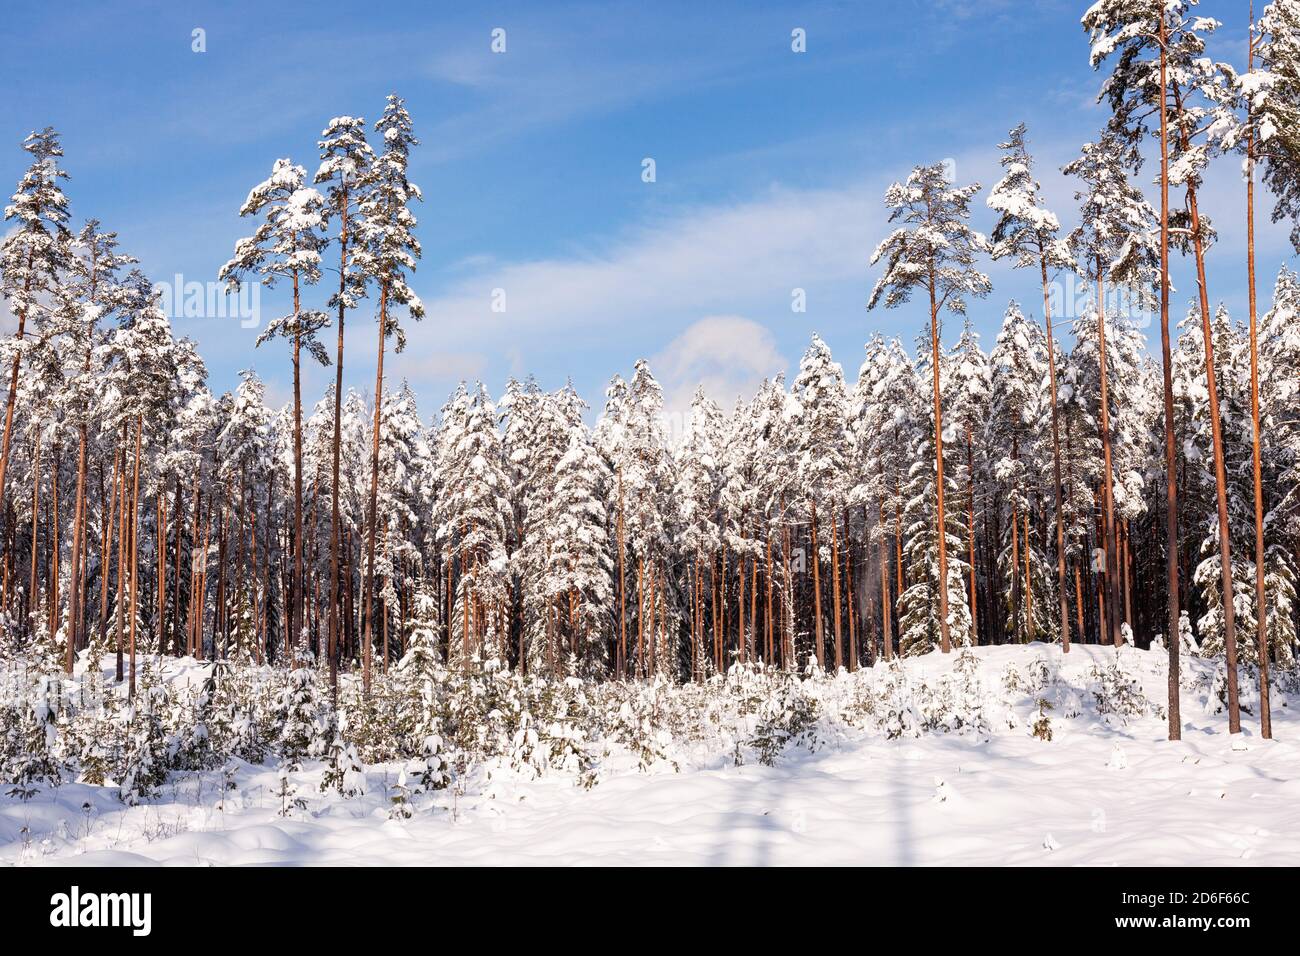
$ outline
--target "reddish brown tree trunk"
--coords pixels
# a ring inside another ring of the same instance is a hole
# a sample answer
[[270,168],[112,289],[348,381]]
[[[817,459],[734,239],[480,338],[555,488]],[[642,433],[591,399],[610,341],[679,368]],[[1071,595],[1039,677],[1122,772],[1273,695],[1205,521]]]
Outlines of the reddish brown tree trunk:
[[1180,633],[1177,514],[1177,463],[1174,421],[1171,348],[1169,325],[1169,197],[1167,67],[1167,26],[1165,18],[1161,17],[1159,31],[1160,194],[1161,198],[1160,237],[1160,313],[1166,470],[1166,537],[1168,678],[1168,736],[1170,740],[1181,740],[1180,693]]
[[[1267,632],[1267,607],[1265,587],[1265,557],[1260,424],[1256,286],[1255,277],[1254,198],[1253,182],[1255,165],[1253,128],[1248,123],[1246,147],[1247,213],[1247,251],[1250,349],[1251,372],[1250,377],[1252,432],[1252,455],[1254,500],[1256,629],[1257,653],[1259,664],[1260,714],[1261,738],[1271,739],[1271,716],[1269,678],[1269,652]],[[1248,70],[1252,70],[1255,53],[1253,36],[1248,41]]]
[[1118,559],[1113,498],[1113,477],[1108,404],[1108,357],[1105,336],[1106,323],[1102,264],[1099,256],[1096,262],[1096,283],[1100,384],[1100,429],[1103,452],[1103,549],[1105,556],[1105,579],[1108,592],[1107,603],[1110,607],[1109,628],[1111,642],[1118,647],[1122,642],[1119,625],[1118,576]]
[[372,604],[373,600],[376,547],[377,506],[384,356],[386,340],[386,313],[388,297],[388,278],[381,283],[379,310],[379,332],[376,370],[375,403],[372,432],[371,471],[367,524],[367,564],[362,626],[363,686],[364,691],[368,696],[371,685]]
[[1054,493],[1060,629],[1063,653],[1068,653],[1070,648],[1070,631],[1066,593],[1066,563],[1064,537],[1064,522],[1062,500],[1062,472],[1061,468],[1056,374],[1054,348],[1054,339],[1047,272],[1047,259],[1045,251],[1040,256],[1040,260],[1049,365],[1049,378],[1053,458]]
[[942,653],[950,653],[951,649],[948,590],[944,463],[943,458],[943,435],[940,372],[940,353],[936,291],[934,268],[931,264],[929,280],[931,331],[934,423],[937,511],[938,575],[940,630],[940,648]]

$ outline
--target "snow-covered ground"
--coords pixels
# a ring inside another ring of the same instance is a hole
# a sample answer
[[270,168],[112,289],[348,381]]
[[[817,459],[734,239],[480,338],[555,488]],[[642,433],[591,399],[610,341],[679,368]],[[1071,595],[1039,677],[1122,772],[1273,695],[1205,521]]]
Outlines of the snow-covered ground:
[[[1235,745],[1207,693],[1189,687],[1183,694],[1184,740],[1172,744],[1156,711],[1124,721],[1097,714],[1087,676],[1113,659],[1114,650],[1076,646],[1065,660],[1056,646],[979,648],[980,676],[988,685],[1004,684],[1008,668],[1052,675],[1044,687],[1022,696],[985,733],[932,732],[889,739],[879,728],[826,724],[814,748],[793,743],[768,767],[731,741],[682,742],[671,751],[679,770],[661,762],[646,773],[616,752],[606,753],[597,784],[586,790],[562,772],[531,779],[501,764],[470,769],[453,788],[414,796],[410,819],[390,819],[388,799],[398,771],[395,765],[367,767],[367,794],[350,799],[319,792],[321,764],[312,763],[291,778],[306,806],[283,818],[274,768],[241,764],[234,789],[222,799],[220,773],[175,773],[157,797],[141,806],[123,807],[114,788],[68,783],[24,801],[0,796],[0,861],[6,864],[209,865],[268,864],[1110,864],[1300,865],[1300,722],[1280,692],[1274,702],[1274,741],[1260,740],[1250,714]],[[1163,705],[1164,654],[1125,649],[1123,655],[1153,705]],[[934,685],[952,668],[952,658],[930,655],[905,664],[911,686]],[[838,706],[832,696],[884,681],[884,669],[825,681],[826,711]],[[1053,702],[1050,741],[1031,735],[1038,696]],[[1189,683],[1212,672],[1206,661],[1189,661]]]

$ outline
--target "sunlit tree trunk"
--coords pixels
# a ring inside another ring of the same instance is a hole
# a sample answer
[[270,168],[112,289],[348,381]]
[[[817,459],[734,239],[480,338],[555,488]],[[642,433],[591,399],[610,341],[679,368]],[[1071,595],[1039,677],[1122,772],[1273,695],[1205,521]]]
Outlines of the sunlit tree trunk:
[[379,312],[379,325],[373,422],[372,429],[371,470],[367,519],[367,559],[366,578],[362,614],[362,663],[364,692],[368,695],[371,687],[372,647],[372,606],[374,598],[374,580],[375,576],[377,507],[383,379],[383,367],[386,339],[386,324],[389,281],[386,276],[381,285]]
[[[1247,224],[1247,255],[1250,351],[1250,388],[1252,427],[1252,455],[1254,500],[1256,633],[1259,674],[1261,738],[1271,739],[1271,716],[1269,678],[1269,651],[1267,633],[1267,607],[1265,585],[1265,557],[1259,397],[1259,385],[1254,227],[1254,195],[1253,184],[1255,163],[1253,127],[1248,123],[1246,144]],[[1254,69],[1254,40],[1252,35],[1248,41],[1248,69]]]
[[944,463],[943,456],[943,431],[940,378],[940,351],[938,321],[939,304],[937,300],[935,269],[931,263],[929,279],[932,357],[932,371],[937,505],[938,580],[940,629],[940,648],[942,653],[950,653],[951,649],[948,590]]

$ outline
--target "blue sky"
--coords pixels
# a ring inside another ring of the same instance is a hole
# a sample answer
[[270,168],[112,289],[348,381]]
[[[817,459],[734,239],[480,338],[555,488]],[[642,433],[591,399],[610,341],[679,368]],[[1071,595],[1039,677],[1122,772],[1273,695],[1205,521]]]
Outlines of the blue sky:
[[[900,335],[909,346],[927,319],[923,305],[867,313],[869,254],[885,232],[883,189],[918,163],[953,159],[958,180],[983,182],[975,223],[992,227],[983,202],[999,173],[995,144],[1019,121],[1027,122],[1047,200],[1068,227],[1073,224],[1073,187],[1058,171],[1104,123],[1077,2],[904,2],[893,3],[471,4],[429,3],[9,4],[0,32],[9,55],[0,62],[0,181],[14,183],[26,164],[18,143],[31,129],[53,124],[63,133],[74,217],[102,219],[155,280],[211,280],[249,224],[236,216],[246,192],[284,155],[315,171],[318,135],[330,117],[346,113],[376,119],[390,90],[405,97],[422,144],[413,155],[412,176],[425,193],[416,213],[425,254],[413,284],[430,311],[389,369],[413,384],[428,416],[460,379],[481,379],[497,394],[508,376],[534,373],[547,388],[571,379],[598,406],[608,376],[647,356],[677,408],[702,380],[725,406],[776,370],[793,369],[813,332],[823,335],[852,380],[871,330]],[[180,319],[175,331],[198,339],[216,390],[233,386],[240,368],[256,368],[276,402],[288,398],[288,356],[278,341],[254,350],[256,332],[231,319]],[[1209,262],[1210,295],[1245,317],[1243,192],[1236,159],[1218,161],[1202,203],[1222,234]],[[1010,298],[1039,313],[1035,276],[990,265],[995,292],[970,310],[988,348]],[[349,317],[347,382],[372,389],[375,326],[369,307]],[[1212,53],[1241,61],[1247,3],[1206,1],[1200,11],[1225,21]],[[1262,296],[1291,249],[1264,207],[1258,217]],[[304,396],[314,401],[334,372],[312,369]],[[1180,317],[1194,284],[1180,265],[1175,309]],[[284,307],[276,292],[262,297],[263,320]],[[806,30],[807,53],[791,52],[793,28]],[[791,289],[806,291],[807,312],[791,312]],[[506,30],[506,53],[490,51],[492,29]],[[506,312],[491,312],[493,289],[506,290]],[[193,29],[205,30],[207,52],[191,51]],[[656,160],[656,182],[641,181],[644,158]],[[945,337],[956,337],[961,320],[949,319]]]

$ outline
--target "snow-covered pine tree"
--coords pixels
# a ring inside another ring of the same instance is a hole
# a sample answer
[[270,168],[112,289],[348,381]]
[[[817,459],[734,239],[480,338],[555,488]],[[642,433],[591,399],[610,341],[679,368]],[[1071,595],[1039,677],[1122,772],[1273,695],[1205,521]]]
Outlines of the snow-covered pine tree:
[[35,677],[34,685],[27,700],[21,704],[21,715],[12,730],[13,738],[4,742],[10,758],[0,770],[13,785],[7,793],[24,801],[29,800],[38,793],[41,786],[57,787],[62,779],[62,771],[57,754],[58,714],[61,703],[61,683],[56,670],[44,667]]
[[[1189,15],[1195,0],[1098,0],[1086,13],[1081,23],[1092,39],[1091,63],[1095,69],[1114,54],[1114,66],[1099,95],[1109,101],[1114,116],[1110,128],[1134,146],[1150,129],[1153,116],[1158,116],[1161,201],[1161,259],[1160,280],[1162,340],[1166,372],[1165,393],[1169,498],[1169,549],[1176,549],[1174,450],[1172,446],[1172,373],[1168,345],[1168,244],[1194,254],[1199,295],[1216,478],[1216,496],[1223,593],[1232,592],[1229,517],[1213,353],[1213,336],[1205,264],[1206,245],[1214,238],[1207,222],[1199,212],[1198,193],[1213,143],[1206,136],[1213,125],[1206,103],[1217,103],[1224,80],[1221,69],[1205,56],[1205,36],[1220,26],[1211,18]],[[1224,604],[1229,727],[1232,734],[1240,731],[1236,673],[1237,647],[1233,600]],[[1170,641],[1170,739],[1178,739],[1177,642]],[[1186,206],[1173,216],[1168,211],[1168,189],[1177,185],[1185,189]],[[1169,576],[1171,633],[1176,625],[1176,579],[1171,557]]]
[[1043,207],[1039,200],[1040,185],[1032,176],[1032,159],[1027,148],[1025,123],[1011,130],[1007,141],[998,145],[1003,152],[1000,163],[1007,172],[993,188],[987,201],[989,207],[1000,214],[991,236],[993,259],[1014,256],[1016,268],[1038,269],[1042,288],[1049,381],[1058,599],[1059,613],[1058,630],[1064,653],[1069,651],[1069,632],[1066,573],[1058,401],[1056,347],[1052,322],[1049,272],[1073,269],[1073,261],[1066,243],[1059,237],[1060,225],[1055,214]]
[[[1129,549],[1124,529],[1144,515],[1147,508],[1146,475],[1152,472],[1153,447],[1149,437],[1152,424],[1160,418],[1155,406],[1159,397],[1150,383],[1146,365],[1146,340],[1132,319],[1117,309],[1107,309],[1104,337],[1098,330],[1098,315],[1090,310],[1075,321],[1076,346],[1072,354],[1076,388],[1086,396],[1099,396],[1101,368],[1099,345],[1104,339],[1107,354],[1108,394],[1107,420],[1109,424],[1113,504],[1116,522],[1116,578],[1118,601],[1113,614],[1118,620],[1136,626],[1131,611],[1131,581],[1128,568]],[[1090,426],[1098,436],[1099,401],[1088,408]]]
[[531,672],[558,674],[565,659],[560,643],[558,609],[550,585],[550,556],[554,541],[550,522],[556,517],[550,507],[554,500],[558,464],[569,449],[569,423],[565,420],[558,397],[545,393],[531,378],[525,385],[511,380],[501,404],[505,419],[504,452],[509,469],[512,518],[507,529],[511,542],[511,567],[520,593],[522,617],[518,658],[521,667]]
[[437,459],[438,483],[443,491],[436,520],[439,540],[448,543],[459,571],[449,622],[449,661],[465,667],[472,658],[506,663],[508,633],[508,556],[506,546],[507,523],[510,519],[508,489],[495,406],[482,384],[477,385],[472,394],[460,388],[444,412]]
[[1246,150],[1248,164],[1261,163],[1264,169],[1263,180],[1275,197],[1272,221],[1291,220],[1292,226],[1290,237],[1293,245],[1300,253],[1300,131],[1300,47],[1300,2],[1296,0],[1271,0],[1252,29],[1248,70],[1237,77],[1226,67],[1234,89],[1239,92],[1246,118],[1239,135]]
[[377,620],[378,643],[384,673],[388,672],[394,634],[399,656],[406,636],[402,629],[408,576],[418,568],[420,553],[414,541],[424,525],[425,488],[432,465],[413,391],[404,380],[395,392],[385,391],[381,424],[381,459],[379,499],[382,529],[376,572],[380,581]]
[[[936,446],[937,427],[925,405],[916,405],[917,427],[910,430],[909,472],[904,490],[906,498],[902,519],[907,565],[907,587],[899,599],[899,656],[916,656],[942,647],[945,632],[952,646],[963,647],[971,643],[971,619],[966,593],[966,565],[961,556],[965,532],[960,516],[946,510],[941,521],[936,476],[930,464],[938,453]],[[925,336],[918,337],[917,381],[930,393],[934,375]],[[950,468],[943,474],[949,496],[959,493]],[[948,559],[940,562],[940,527],[946,544]],[[941,590],[940,582],[947,581],[946,589]]]
[[[754,446],[756,435],[751,405],[738,395],[732,412],[725,424],[724,448],[721,459],[723,480],[719,495],[720,525],[723,535],[723,565],[721,573],[723,620],[734,619],[736,625],[735,660],[742,664],[752,659],[754,646],[754,628],[749,611],[751,603],[751,570],[755,568],[761,546],[755,535],[756,487]],[[734,570],[735,592],[735,615],[729,615],[727,609],[728,568]],[[723,634],[724,645],[728,638]]]
[[[614,476],[613,485],[616,547],[628,550],[619,569],[620,604],[635,600],[635,645],[629,649],[626,616],[620,618],[619,648],[626,666],[634,664],[636,675],[674,674],[678,666],[675,622],[666,619],[673,611],[665,585],[671,517],[672,463],[663,421],[663,392],[645,360],[638,360],[630,383],[617,378],[609,390],[605,415],[598,426],[596,441]],[[634,576],[635,596],[628,593],[627,572]]]
[[1260,373],[1261,457],[1266,466],[1264,477],[1264,526],[1274,532],[1265,549],[1265,603],[1267,608],[1268,640],[1277,664],[1284,666],[1295,661],[1298,651],[1294,612],[1295,600],[1295,542],[1300,539],[1300,525],[1293,510],[1288,508],[1289,492],[1300,478],[1300,381],[1288,371],[1300,366],[1300,275],[1283,265],[1276,279],[1271,308],[1261,317],[1259,363]]
[[848,400],[841,366],[833,360],[830,349],[816,334],[800,361],[799,371],[792,385],[789,418],[796,437],[795,450],[796,488],[801,504],[801,515],[808,523],[808,561],[812,585],[814,654],[818,668],[826,667],[825,633],[825,606],[823,602],[823,565],[828,569],[833,591],[830,603],[834,641],[834,666],[837,671],[844,663],[841,629],[840,564],[843,533],[839,519],[850,489],[850,477],[844,456],[847,449]]
[[[167,443],[174,427],[179,406],[178,358],[188,353],[177,349],[168,318],[160,307],[152,284],[139,270],[132,270],[123,281],[123,297],[119,310],[121,323],[105,346],[109,400],[104,411],[111,431],[132,431],[129,481],[123,481],[123,533],[128,541],[120,554],[127,581],[119,574],[118,648],[122,647],[122,612],[124,589],[129,590],[128,604],[129,692],[133,697],[136,683],[136,635],[143,618],[139,600],[140,504],[149,494],[162,495],[155,470],[145,458]],[[129,478],[124,467],[123,478]]]
[[926,419],[918,404],[921,385],[916,378],[915,367],[897,338],[887,342],[877,334],[866,345],[866,355],[854,393],[851,417],[856,434],[859,459],[870,466],[858,496],[874,502],[876,519],[871,534],[878,548],[882,654],[887,661],[893,658],[894,650],[893,614],[904,592],[903,509],[907,499],[904,490],[909,480],[910,458],[915,432]]
[[1031,530],[1030,516],[1038,509],[1048,451],[1047,440],[1051,408],[1043,387],[1049,380],[1045,337],[1038,325],[1029,321],[1014,301],[1009,304],[990,359],[992,382],[988,421],[989,446],[1001,452],[993,464],[1002,519],[998,522],[1008,534],[999,550],[1000,579],[1008,583],[1005,608],[1006,632],[1016,642],[1029,642],[1055,636],[1056,623],[1048,612],[1051,590],[1044,547]]
[[64,384],[60,395],[66,422],[77,430],[78,450],[73,520],[64,667],[71,674],[77,650],[86,643],[82,632],[85,613],[82,605],[88,501],[86,489],[95,414],[99,404],[103,368],[95,358],[102,357],[104,334],[100,324],[109,317],[123,298],[118,276],[120,269],[136,261],[117,252],[117,234],[101,232],[97,221],[91,220],[81,229],[68,260],[70,280],[59,289],[60,307],[56,321],[64,372]]
[[[40,332],[46,323],[50,299],[68,263],[70,252],[67,200],[60,183],[69,176],[57,162],[63,155],[58,133],[51,127],[30,134],[21,145],[33,158],[4,211],[4,220],[14,224],[0,243],[0,292],[17,322],[14,338],[7,343],[10,372],[7,390],[3,437],[0,441],[0,510],[7,501],[7,477],[10,461],[16,400],[18,396],[20,370],[27,343],[23,340],[28,331]],[[9,594],[2,595],[7,608]]]
[[[242,371],[230,408],[231,414],[225,420],[218,437],[218,474],[228,487],[235,487],[239,503],[238,554],[234,585],[236,604],[246,604],[251,616],[257,603],[256,590],[259,582],[245,577],[244,549],[248,531],[252,532],[251,548],[256,548],[256,523],[246,530],[247,503],[250,493],[254,496],[268,467],[268,443],[272,417],[264,402],[265,387],[254,372]],[[233,655],[240,658],[261,658],[260,648],[255,647],[253,641],[238,640]],[[240,637],[254,637],[241,629]]]
[[328,305],[337,310],[337,334],[333,412],[330,548],[330,600],[327,625],[332,694],[336,702],[338,691],[338,658],[340,647],[340,552],[341,548],[340,501],[341,437],[344,354],[344,329],[347,310],[356,308],[359,299],[365,295],[367,280],[365,271],[356,267],[356,235],[360,232],[359,211],[374,154],[366,139],[364,117],[341,116],[331,119],[318,143],[322,160],[313,181],[318,184],[329,183],[322,224],[327,228],[332,220],[336,222],[339,259],[339,284]]
[[257,338],[258,345],[278,336],[290,340],[293,372],[294,460],[293,576],[290,583],[289,633],[294,644],[303,640],[303,618],[305,599],[303,593],[304,558],[301,368],[300,357],[304,349],[323,366],[329,364],[329,356],[316,334],[330,323],[328,313],[301,308],[302,287],[316,284],[321,276],[321,250],[326,242],[322,233],[324,199],[317,190],[305,185],[306,170],[287,159],[277,159],[270,177],[252,189],[240,210],[240,215],[263,217],[253,234],[237,241],[234,257],[223,266],[218,277],[234,286],[252,279],[270,288],[280,279],[288,279],[292,288],[292,313],[272,320]]
[[554,398],[566,427],[568,443],[563,456],[555,466],[555,478],[550,500],[543,506],[551,536],[544,588],[550,608],[554,608],[561,637],[567,632],[569,656],[588,674],[604,673],[607,663],[604,633],[612,608],[612,559],[607,531],[607,514],[604,502],[609,480],[608,469],[589,436],[581,414],[586,407],[570,383]]
[[[714,638],[705,643],[706,610],[716,583],[716,564],[722,533],[717,519],[722,485],[723,420],[720,408],[699,386],[694,393],[684,438],[677,450],[675,497],[678,508],[678,523],[681,530],[680,547],[688,566],[691,619],[691,676],[698,679],[707,674],[706,662],[712,661],[715,668],[720,667]],[[713,621],[711,634],[717,631],[717,607],[709,619]]]
[[[964,315],[967,296],[984,297],[992,290],[989,278],[975,268],[976,256],[989,250],[987,239],[968,224],[970,202],[981,187],[978,183],[959,188],[947,180],[944,164],[915,167],[905,184],[893,183],[886,192],[885,205],[890,211],[890,222],[902,223],[872,252],[871,265],[886,259],[885,273],[878,279],[868,303],[869,310],[883,300],[888,309],[906,303],[917,288],[928,293],[931,333],[931,369],[941,368],[940,314],[945,310]],[[947,535],[937,529],[946,526],[942,406],[940,373],[932,376],[933,401],[935,488],[937,497],[935,539],[937,547],[938,580],[947,578]],[[939,589],[940,650],[948,654],[952,644],[947,590]]]
[[361,221],[355,260],[358,270],[373,278],[379,289],[378,314],[378,338],[372,433],[370,491],[367,513],[365,582],[362,610],[363,652],[363,683],[368,692],[371,680],[372,638],[374,622],[377,519],[384,351],[388,337],[395,338],[395,353],[405,348],[405,335],[396,306],[404,306],[414,321],[423,317],[425,307],[408,283],[408,273],[413,272],[421,251],[414,232],[417,222],[409,207],[411,200],[422,200],[420,188],[408,179],[409,149],[419,144],[403,100],[395,94],[389,94],[385,108],[374,129],[384,140],[383,152],[374,159],[364,179],[365,196],[359,205]]
[[[948,359],[951,380],[947,388],[949,395],[949,414],[960,448],[954,479],[962,491],[960,501],[966,506],[966,555],[969,579],[968,595],[972,622],[972,644],[979,644],[978,612],[977,549],[976,544],[977,512],[983,512],[988,489],[990,449],[998,446],[985,443],[985,431],[993,423],[991,406],[992,372],[989,359],[980,346],[979,337],[967,318],[962,334]],[[999,495],[993,501],[1002,501]]]
[[[1135,147],[1127,145],[1116,131],[1108,128],[1095,143],[1084,143],[1080,157],[1065,166],[1062,172],[1079,177],[1086,187],[1075,194],[1081,202],[1080,223],[1067,239],[1080,275],[1090,282],[1094,290],[1093,308],[1099,316],[1105,311],[1107,282],[1117,291],[1135,295],[1138,303],[1145,303],[1154,280],[1157,255],[1154,242],[1155,214],[1137,187],[1128,180],[1127,168],[1139,168],[1141,160]],[[1099,365],[1098,401],[1100,409],[1098,422],[1102,451],[1101,485],[1108,635],[1116,647],[1121,643],[1118,541],[1114,497],[1115,471],[1112,452],[1113,433],[1110,418],[1110,371],[1106,362]],[[1110,356],[1105,341],[1106,322],[1096,321],[1097,354]]]
[[284,678],[285,684],[274,704],[274,726],[279,728],[279,748],[281,756],[292,769],[298,769],[305,758],[322,756],[333,737],[330,716],[321,702],[317,687],[317,673],[301,649],[298,665],[288,671]]
[[[1300,28],[1300,4],[1287,0],[1266,7],[1260,21],[1250,24],[1246,73],[1238,75],[1228,63],[1219,65],[1225,82],[1205,86],[1206,93],[1216,105],[1208,139],[1220,149],[1243,152],[1246,184],[1246,239],[1249,317],[1250,390],[1254,492],[1254,587],[1256,608],[1265,608],[1266,598],[1263,467],[1259,395],[1259,364],[1254,213],[1255,170],[1259,160],[1265,163],[1265,178],[1278,197],[1273,221],[1284,218],[1289,208],[1297,222],[1290,238],[1300,251],[1300,139],[1286,133],[1300,123],[1300,42],[1295,35]],[[1261,737],[1271,738],[1267,612],[1256,613],[1255,652],[1259,662]]]
[[[1178,401],[1180,436],[1186,449],[1184,506],[1192,517],[1184,533],[1199,544],[1193,579],[1202,596],[1204,611],[1195,622],[1203,655],[1214,656],[1225,654],[1225,635],[1217,525],[1213,499],[1215,494],[1209,402],[1200,375],[1205,360],[1195,328],[1199,321],[1198,307],[1193,303],[1184,324],[1187,328],[1175,357],[1175,394]],[[1226,473],[1228,477],[1227,496],[1232,538],[1236,618],[1245,633],[1255,633],[1259,611],[1254,592],[1255,564],[1251,557],[1254,528],[1249,346],[1246,330],[1231,322],[1226,309],[1220,305],[1213,322]],[[1295,631],[1290,612],[1293,602],[1295,574],[1289,549],[1279,539],[1265,555],[1265,630],[1273,658],[1284,664],[1291,662]],[[1242,662],[1259,664],[1258,647],[1250,640],[1238,645]],[[1271,608],[1274,599],[1281,607]]]
[[[760,537],[764,539],[764,639],[763,659],[771,663],[781,662],[789,668],[795,665],[794,649],[793,578],[791,574],[789,548],[799,509],[798,474],[794,464],[799,437],[786,414],[793,410],[785,389],[784,372],[764,381],[751,405],[753,420],[751,426],[756,486],[755,515]],[[779,623],[774,603],[780,605]]]

